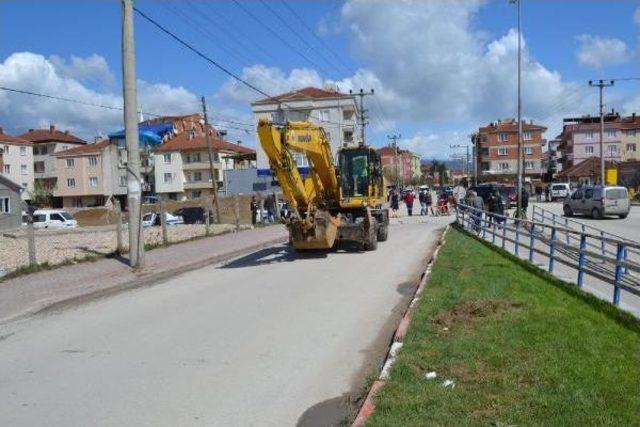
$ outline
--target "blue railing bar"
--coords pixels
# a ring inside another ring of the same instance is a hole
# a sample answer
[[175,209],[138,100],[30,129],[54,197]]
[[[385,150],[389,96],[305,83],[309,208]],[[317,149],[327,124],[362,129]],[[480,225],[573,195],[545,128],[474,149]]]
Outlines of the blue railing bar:
[[620,289],[619,285],[622,278],[622,267],[621,262],[624,256],[624,244],[618,244],[617,253],[614,288],[613,298],[613,302],[615,305],[619,305],[620,295]]
[[529,262],[533,262],[534,249],[535,245],[535,234],[536,236],[535,227],[535,223],[533,223],[532,225],[531,223],[530,238],[530,245],[529,258]]
[[584,279],[584,266],[585,262],[586,240],[586,235],[582,233],[580,241],[580,252],[578,262],[578,272],[577,285],[582,288]]
[[548,269],[549,273],[553,273],[554,269],[555,246],[556,244],[555,239],[556,241],[556,233],[557,231],[555,227],[552,230],[550,243],[549,244],[549,264]]

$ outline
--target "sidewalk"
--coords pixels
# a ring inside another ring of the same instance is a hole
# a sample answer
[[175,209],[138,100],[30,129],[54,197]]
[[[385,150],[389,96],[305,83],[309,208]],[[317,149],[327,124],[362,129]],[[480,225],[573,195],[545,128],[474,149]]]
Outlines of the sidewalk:
[[211,263],[231,258],[245,252],[258,249],[271,244],[286,241],[287,233],[283,226],[271,226],[269,227],[233,233],[176,244],[163,248],[159,248],[146,253],[145,266],[142,270],[135,272],[128,267],[126,258],[101,259],[95,262],[87,262],[22,276],[0,282],[0,323],[62,304],[74,303],[136,287],[148,285],[186,271],[196,269]]

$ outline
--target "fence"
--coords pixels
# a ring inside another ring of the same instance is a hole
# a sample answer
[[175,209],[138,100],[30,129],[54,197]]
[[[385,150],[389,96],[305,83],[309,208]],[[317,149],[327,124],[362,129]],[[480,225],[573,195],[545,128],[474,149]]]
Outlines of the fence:
[[[526,255],[529,262],[534,263],[536,254],[548,259],[544,269],[553,274],[556,269],[556,263],[564,265],[575,271],[575,283],[582,288],[587,275],[613,286],[612,302],[618,306],[620,302],[620,292],[623,290],[640,297],[640,263],[628,257],[629,252],[636,254],[640,249],[640,244],[624,239],[611,237],[604,233],[589,233],[587,227],[578,231],[559,224],[556,217],[556,222],[551,224],[533,220],[516,219],[483,211],[464,205],[457,205],[456,210],[456,222],[463,227],[476,233],[483,239],[512,252],[519,257]],[[610,248],[615,248],[612,255]]]

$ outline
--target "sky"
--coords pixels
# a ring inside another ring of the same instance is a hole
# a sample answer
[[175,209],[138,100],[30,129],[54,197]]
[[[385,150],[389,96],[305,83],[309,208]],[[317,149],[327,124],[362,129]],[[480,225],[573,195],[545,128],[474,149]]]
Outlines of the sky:
[[[367,141],[376,146],[387,144],[389,134],[402,134],[400,145],[428,158],[446,159],[457,150],[450,145],[467,145],[472,131],[497,119],[516,117],[517,73],[516,7],[507,0],[348,0],[344,1],[136,0],[135,6],[224,67],[272,96],[304,86],[336,85],[343,91],[375,88],[376,95],[366,98],[371,115]],[[580,1],[522,0],[523,82],[523,117],[548,126],[547,139],[551,139],[561,131],[563,117],[598,113],[597,89],[588,87],[588,80],[640,76],[640,1]],[[121,13],[119,0],[69,1],[0,0],[0,86],[75,99],[83,102],[116,107],[122,106]],[[136,15],[135,34],[139,108],[144,112],[156,114],[186,114],[200,111],[200,97],[205,95],[214,126],[228,130],[228,138],[253,147],[257,145],[250,102],[263,96],[240,84]],[[13,135],[52,124],[90,140],[122,128],[122,112],[8,92],[0,90],[0,126]],[[625,113],[640,112],[640,81],[620,81],[606,91],[606,106]]]

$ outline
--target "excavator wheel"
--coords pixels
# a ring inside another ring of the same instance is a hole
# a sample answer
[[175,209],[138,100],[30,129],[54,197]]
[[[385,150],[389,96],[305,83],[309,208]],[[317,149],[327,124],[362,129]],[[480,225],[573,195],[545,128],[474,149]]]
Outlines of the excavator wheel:
[[371,216],[371,226],[370,226],[368,239],[363,243],[363,249],[366,251],[373,251],[377,249],[378,243],[378,233],[376,229],[376,225],[377,221]]
[[379,242],[383,242],[387,240],[388,238],[388,225],[384,224],[378,228],[377,237],[377,241]]

